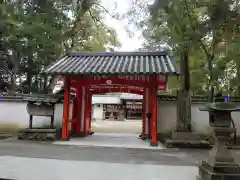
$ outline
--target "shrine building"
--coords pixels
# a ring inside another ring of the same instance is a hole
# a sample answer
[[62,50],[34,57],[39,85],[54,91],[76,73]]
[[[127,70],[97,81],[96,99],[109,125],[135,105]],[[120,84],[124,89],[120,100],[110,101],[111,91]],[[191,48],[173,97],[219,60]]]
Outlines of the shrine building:
[[92,98],[92,117],[94,121],[97,120],[122,121],[127,120],[141,120],[142,118],[142,104],[143,96],[141,95],[132,94],[128,93],[109,93],[105,94],[101,94],[93,95]]
[[[129,93],[141,95],[143,96],[142,105],[142,128],[141,137],[150,137],[150,145],[157,145],[156,131],[157,129],[157,94],[158,90],[165,90],[168,78],[168,76],[179,74],[177,69],[175,60],[166,52],[162,51],[160,52],[91,52],[69,53],[65,55],[58,60],[47,67],[44,71],[45,74],[54,75],[61,75],[64,79],[64,99],[62,125],[62,140],[67,140],[72,134],[80,136],[87,136],[92,133],[91,129],[92,107],[92,96],[95,94],[100,94],[114,92]],[[74,94],[74,96],[70,99],[70,94]]]

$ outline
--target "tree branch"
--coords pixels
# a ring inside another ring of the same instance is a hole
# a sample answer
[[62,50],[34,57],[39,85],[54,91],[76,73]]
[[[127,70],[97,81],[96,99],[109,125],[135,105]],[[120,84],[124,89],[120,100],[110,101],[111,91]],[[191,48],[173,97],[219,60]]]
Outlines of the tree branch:
[[[77,0],[77,2],[76,11],[77,15],[73,23],[73,26],[68,32],[67,31],[65,35],[66,39],[70,39],[69,38],[73,41],[72,42],[70,46],[70,49],[72,49],[74,45],[74,37],[76,36],[77,32],[78,25],[81,20],[81,19],[87,11],[91,8],[92,4],[88,4],[87,0],[81,1],[83,0]],[[65,48],[67,43],[65,41]]]
[[80,45],[86,50],[91,51],[93,50],[91,47],[84,45],[85,44],[81,41],[79,41]]
[[[215,45],[216,39],[215,32],[213,32],[212,50],[212,55],[205,45],[202,40],[203,36],[199,35],[201,34],[196,33],[198,37],[198,41],[200,44],[200,45],[205,53],[207,57],[208,62],[209,76],[210,77],[209,82],[210,91],[209,96],[209,101],[212,102],[213,100],[214,89],[213,82],[213,62],[212,62],[214,58],[215,49],[216,43]],[[189,20],[189,23],[193,31],[194,33],[195,31],[195,27],[194,27],[190,13],[189,7],[187,1],[188,0],[184,0],[185,8],[186,6],[187,16]]]
[[109,12],[105,7],[100,4],[95,2],[96,3],[92,3],[92,5],[95,5],[103,9],[107,14],[113,18],[114,18],[114,15]]
[[[105,28],[105,24],[98,18],[92,14],[91,10],[89,9],[88,11],[92,19],[96,22],[100,23],[102,27],[104,27],[108,32],[108,33],[112,34],[112,32],[107,28]],[[114,46],[118,45],[117,44],[116,42],[118,41],[116,40],[115,36],[113,36]]]
[[112,14],[105,8],[105,7],[100,4],[95,2],[96,3],[92,3],[92,5],[95,5],[102,8],[104,11],[110,15]]
[[[185,7],[187,12],[187,16],[189,20],[189,25],[190,23],[191,28],[193,31],[194,33],[195,31],[195,27],[194,27],[190,13],[189,7],[187,1],[188,0],[184,0]],[[211,56],[208,49],[207,49],[205,44],[203,43],[202,39],[203,37],[197,33],[196,33],[198,36],[198,40],[200,44],[200,45],[207,56],[208,57],[210,57]]]

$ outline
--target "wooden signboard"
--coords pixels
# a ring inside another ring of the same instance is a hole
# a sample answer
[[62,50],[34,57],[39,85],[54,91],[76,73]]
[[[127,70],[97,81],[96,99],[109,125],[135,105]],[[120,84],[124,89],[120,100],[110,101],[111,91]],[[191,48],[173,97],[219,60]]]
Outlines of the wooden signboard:
[[36,116],[50,116],[50,117],[54,115],[54,105],[42,104],[36,105],[38,104],[28,103],[27,106],[27,111],[29,115]]

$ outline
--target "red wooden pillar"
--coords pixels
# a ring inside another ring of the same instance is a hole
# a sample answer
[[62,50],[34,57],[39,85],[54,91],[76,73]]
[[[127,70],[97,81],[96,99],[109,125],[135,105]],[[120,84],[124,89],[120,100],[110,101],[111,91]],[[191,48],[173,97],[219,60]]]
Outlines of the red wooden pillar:
[[76,126],[75,132],[76,130],[76,135],[80,135],[81,133],[81,123],[82,115],[81,111],[82,107],[82,87],[79,85],[76,89],[76,124],[75,128]]
[[81,134],[82,136],[86,136],[88,132],[87,133],[88,123],[88,99],[87,94],[88,90],[87,86],[82,86],[82,99],[81,114],[81,126],[80,131],[81,129]]
[[76,133],[76,98],[77,97],[73,98],[72,109],[72,116],[71,125],[71,129],[72,133]]
[[91,125],[92,121],[92,94],[90,90],[89,92],[89,133],[92,133],[92,129]]
[[150,138],[152,133],[151,132],[151,126],[152,112],[152,88],[148,88],[148,94],[147,92],[148,100],[148,112],[146,113],[151,113],[151,116],[149,120],[148,118],[148,134],[147,134]]
[[63,111],[62,128],[62,140],[67,140],[69,136],[68,130],[69,116],[69,112],[70,96],[69,98],[70,92],[70,81],[69,77],[65,77],[64,80],[64,96]]
[[148,137],[149,137],[149,120],[147,116],[147,113],[149,113],[149,99],[150,101],[149,94],[149,88],[145,88],[144,91],[144,106],[145,104],[144,108],[145,112],[145,117],[144,115],[145,119],[145,136]]
[[86,85],[85,90],[84,109],[84,135],[86,135],[90,132],[88,132],[89,126],[89,91],[90,91],[88,87]]
[[142,107],[142,132],[141,136],[144,137],[146,134],[146,88],[144,88],[143,96]]
[[83,135],[84,135],[85,127],[84,129],[85,125],[85,103],[86,105],[85,101],[86,97],[85,99],[86,89],[83,85],[81,88],[81,107],[80,112],[81,116],[80,121],[80,134]]
[[152,89],[152,111],[151,126],[151,144],[152,146],[156,146],[158,145],[157,142],[157,136],[156,138],[157,131],[156,133],[157,127],[157,89],[156,87]]
[[76,94],[77,98],[77,119],[76,123],[77,135],[81,136],[85,136],[86,135],[88,126],[86,125],[87,123],[87,103],[88,105],[87,98],[87,90],[86,86],[82,86],[81,83],[81,82],[78,83],[80,84],[79,87],[78,86]]

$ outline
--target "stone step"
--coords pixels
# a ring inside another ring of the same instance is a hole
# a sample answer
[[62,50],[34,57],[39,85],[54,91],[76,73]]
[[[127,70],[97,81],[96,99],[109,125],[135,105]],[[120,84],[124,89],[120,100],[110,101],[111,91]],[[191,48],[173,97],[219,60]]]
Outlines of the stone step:
[[201,141],[203,139],[201,135],[199,133],[191,132],[172,132],[172,136],[171,134],[173,140],[185,140],[189,141],[194,140]]
[[23,133],[23,132],[30,133],[37,133],[35,132],[42,133],[47,133],[45,132],[50,133],[56,133],[56,129],[54,127],[53,129],[47,128],[35,128],[29,129],[31,128],[25,128],[27,129],[22,129],[18,132]]
[[211,148],[211,146],[209,142],[204,140],[180,140],[166,139],[164,145],[168,148],[202,148],[207,149]]
[[18,139],[21,140],[26,140],[43,141],[55,141],[57,137],[57,133],[56,129],[24,129],[20,131],[19,131],[18,135]]

